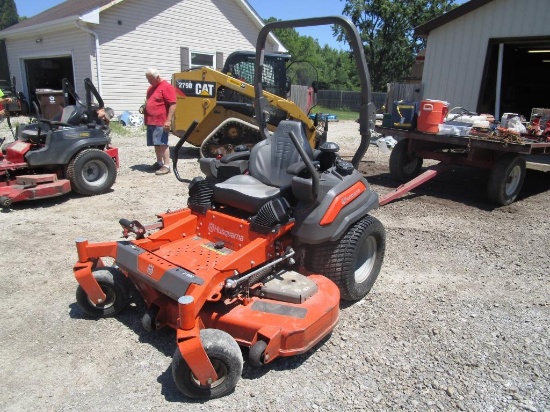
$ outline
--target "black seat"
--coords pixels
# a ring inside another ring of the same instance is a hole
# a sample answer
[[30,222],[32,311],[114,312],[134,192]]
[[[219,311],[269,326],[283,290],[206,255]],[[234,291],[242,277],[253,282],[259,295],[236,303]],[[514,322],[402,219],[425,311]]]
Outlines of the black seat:
[[295,134],[307,155],[312,159],[313,153],[302,127],[301,123],[294,121],[281,121],[279,125],[271,137],[257,144],[252,148],[248,165],[249,169],[249,175],[240,175],[231,177],[223,182],[215,184],[213,197],[214,201],[252,213],[256,213],[268,202],[282,196],[291,185],[293,176],[286,170],[292,165],[300,162],[301,158],[289,135],[291,130]]
[[61,115],[60,122],[63,123],[72,125],[77,126],[81,123],[83,115],[85,112],[85,108],[78,106],[71,105],[64,107]]

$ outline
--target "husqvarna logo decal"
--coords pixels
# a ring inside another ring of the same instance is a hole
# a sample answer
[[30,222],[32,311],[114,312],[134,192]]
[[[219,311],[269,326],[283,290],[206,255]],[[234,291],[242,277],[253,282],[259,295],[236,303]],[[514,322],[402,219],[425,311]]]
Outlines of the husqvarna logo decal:
[[343,208],[347,206],[359,197],[366,190],[366,185],[361,181],[357,181],[356,183],[338,195],[334,198],[320,221],[320,225],[322,226],[330,224],[335,221],[335,220]]
[[154,269],[154,268],[153,264],[149,264],[147,268],[147,274],[148,276],[152,276]]
[[244,239],[245,238],[241,235],[237,233],[226,230],[222,228],[211,222],[211,223],[208,224],[208,232],[217,234],[227,238],[237,240],[243,243]]
[[352,201],[356,198],[362,193],[362,189],[357,188],[353,193],[352,193],[348,195],[341,198],[341,204],[345,206],[347,204]]

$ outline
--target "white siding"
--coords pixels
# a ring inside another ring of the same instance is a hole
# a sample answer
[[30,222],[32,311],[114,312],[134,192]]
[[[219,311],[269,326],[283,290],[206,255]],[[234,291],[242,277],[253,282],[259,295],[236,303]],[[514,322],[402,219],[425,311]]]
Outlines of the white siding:
[[534,36],[550,36],[550,9],[548,0],[495,0],[453,21],[434,30],[429,34],[423,73],[424,98],[437,99],[449,101],[451,105],[476,110],[489,41],[492,38],[529,37]]
[[180,47],[186,47],[193,51],[212,53],[223,52],[224,59],[234,50],[254,50],[259,29],[243,12],[236,1],[218,0],[207,1],[203,0],[158,0],[153,2],[149,0],[123,1],[101,13],[99,26],[96,30],[101,41],[101,67],[104,104],[111,106],[117,114],[125,110],[136,112],[143,102],[148,84],[143,73],[149,67],[157,68],[165,79],[170,80],[172,73],[180,71]]
[[[35,43],[36,35],[7,41],[10,71],[16,77],[19,90],[26,89],[22,60],[28,58],[72,56],[77,94],[84,98],[83,79],[89,76],[97,87],[101,84],[101,91],[105,104],[113,108],[118,115],[125,110],[136,112],[143,102],[148,84],[143,73],[149,67],[158,68],[165,79],[170,80],[172,73],[180,71],[180,48],[186,47],[193,51],[212,53],[223,53],[224,60],[231,52],[238,50],[254,50],[259,29],[257,25],[242,7],[241,0],[125,0],[101,12],[99,25],[86,25],[88,29],[98,34],[100,46],[100,83],[97,77],[94,36],[76,27],[57,32],[43,34],[43,43]],[[268,40],[265,50],[272,51],[276,46]]]
[[[92,36],[76,28],[60,32],[46,33],[38,36],[36,35],[7,40],[8,61],[10,74],[16,77],[17,86],[18,91],[27,90],[26,78],[24,75],[24,60],[27,59],[51,57],[71,57],[73,64],[73,73],[77,82],[75,86],[77,92],[83,99],[84,93],[84,88],[83,79],[87,77],[92,78],[91,56],[93,43]],[[43,39],[39,44],[35,40],[39,37]]]

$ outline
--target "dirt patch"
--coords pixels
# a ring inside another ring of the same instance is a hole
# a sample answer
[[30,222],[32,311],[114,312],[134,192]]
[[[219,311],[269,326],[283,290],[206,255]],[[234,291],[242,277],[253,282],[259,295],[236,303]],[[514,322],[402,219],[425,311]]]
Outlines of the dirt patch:
[[[550,360],[549,345],[550,285],[547,277],[550,269],[548,207],[550,198],[548,174],[529,171],[520,199],[508,207],[495,208],[485,198],[486,177],[477,171],[459,169],[443,174],[403,198],[372,212],[386,227],[387,247],[384,265],[372,292],[362,301],[342,307],[340,322],[331,336],[305,355],[279,360],[260,370],[247,364],[234,394],[202,404],[189,401],[179,393],[172,380],[170,364],[176,341],[171,330],[148,333],[140,326],[144,307],[138,302],[115,319],[92,320],[83,315],[75,302],[76,282],[71,271],[76,259],[74,239],[82,235],[93,242],[121,239],[120,218],[137,219],[145,224],[154,222],[156,213],[186,207],[187,185],[177,181],[173,174],[158,177],[144,168],[154,160],[152,150],[145,146],[144,132],[137,130],[130,137],[113,136],[113,143],[120,148],[121,168],[112,192],[97,197],[81,197],[73,194],[47,200],[15,204],[11,213],[0,213],[0,296],[6,314],[0,319],[0,335],[3,391],[0,396],[2,410],[185,410],[475,410],[479,411],[522,410],[540,411],[550,409]],[[388,173],[388,155],[371,145],[360,166],[377,193],[385,194],[398,185]],[[341,154],[350,159],[359,136],[356,122],[343,121],[330,124],[329,139],[341,144]],[[190,178],[199,175],[197,148],[183,147],[179,174]],[[11,135],[3,123],[0,137]]]

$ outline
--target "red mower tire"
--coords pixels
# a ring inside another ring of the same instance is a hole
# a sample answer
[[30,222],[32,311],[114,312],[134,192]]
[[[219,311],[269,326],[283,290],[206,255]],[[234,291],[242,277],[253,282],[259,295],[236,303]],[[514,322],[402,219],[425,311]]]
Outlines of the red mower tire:
[[120,272],[114,268],[99,268],[93,271],[93,275],[103,291],[106,295],[106,299],[104,303],[100,304],[96,304],[91,301],[82,287],[78,287],[76,293],[76,300],[83,312],[92,317],[99,318],[113,317],[126,308],[129,302],[129,283],[127,278]]
[[98,149],[87,149],[78,153],[69,163],[66,170],[66,178],[70,181],[72,190],[79,194],[86,196],[91,196],[101,194],[107,192],[112,186],[116,180],[117,172],[115,163],[111,157],[103,151]]
[[407,152],[409,139],[406,138],[399,141],[391,151],[389,162],[389,167],[390,175],[395,179],[401,182],[406,182],[411,180],[419,175],[423,164],[423,160],[424,159],[412,156]]
[[361,299],[368,294],[377,278],[382,265],[385,251],[385,231],[383,225],[374,217],[367,215],[350,227],[340,240],[312,246],[308,252],[308,268],[316,273],[322,274],[330,279],[339,287],[342,300],[356,301]]
[[216,329],[203,329],[200,333],[200,338],[203,346],[210,360],[218,375],[218,380],[207,386],[202,386],[194,376],[189,366],[182,356],[178,347],[175,351],[172,362],[172,373],[175,384],[182,393],[188,397],[194,399],[211,399],[221,397],[233,391],[234,390],[241,375],[243,367],[243,358],[240,348],[232,336],[223,331]]

